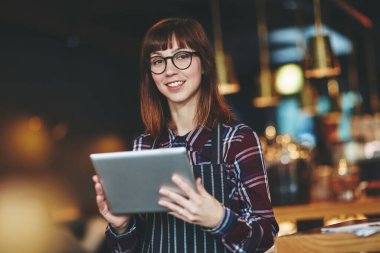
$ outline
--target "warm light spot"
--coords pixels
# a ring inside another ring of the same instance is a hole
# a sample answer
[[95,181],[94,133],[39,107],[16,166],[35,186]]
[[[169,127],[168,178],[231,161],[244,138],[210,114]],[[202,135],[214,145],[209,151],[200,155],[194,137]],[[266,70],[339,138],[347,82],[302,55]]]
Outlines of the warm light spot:
[[[47,206],[37,193],[30,188],[21,186],[16,187],[4,188],[0,189],[0,252],[27,252],[34,253],[45,252],[45,248],[48,244],[49,240],[51,225],[49,218]],[[20,238],[22,238],[22,243],[20,243]]]
[[272,125],[270,125],[266,127],[265,131],[265,135],[268,140],[271,140],[275,138],[276,134],[276,128]]
[[297,232],[297,225],[295,221],[282,221],[280,222],[279,223],[279,231],[278,236],[281,236],[293,234]]
[[339,161],[338,170],[338,174],[342,176],[346,175],[348,172],[348,168],[347,161],[344,159],[340,159]]
[[41,119],[37,117],[27,118],[21,117],[10,122],[8,126],[4,130],[4,144],[7,148],[6,151],[7,155],[6,156],[8,160],[13,161],[13,163],[26,168],[41,168],[47,164],[47,158],[49,157],[51,150],[51,141],[50,137],[43,127]]
[[356,213],[358,214],[346,215],[340,215],[332,217],[328,217],[324,218],[324,226],[332,225],[335,224],[339,223],[354,220],[359,220],[368,218],[363,214],[358,213]]
[[80,212],[78,208],[73,206],[71,207],[63,208],[56,210],[52,213],[52,220],[56,222],[68,222],[79,219],[80,213]]
[[113,135],[107,135],[98,139],[95,143],[92,149],[94,150],[92,151],[98,153],[105,152],[113,152],[125,150],[125,147],[123,142],[121,138],[117,136]]
[[297,150],[293,150],[295,151],[291,151],[289,154],[289,157],[293,160],[297,160],[300,156],[300,152],[297,151]]
[[283,140],[283,136],[281,135],[276,136],[276,140],[275,138],[276,143],[281,144],[283,142],[282,138]]
[[289,134],[285,134],[284,136],[283,134],[282,141],[284,144],[289,144],[291,141],[291,136]]
[[290,143],[287,147],[287,148],[290,152],[295,151],[297,151],[297,145],[294,143]]
[[276,71],[275,80],[275,86],[278,93],[282,95],[291,95],[300,92],[303,86],[304,82],[304,78],[302,69],[299,65],[293,64],[287,64],[282,66]]
[[60,123],[55,126],[54,127],[52,131],[52,135],[54,140],[62,140],[66,136],[68,132],[68,128],[67,124],[63,123]]
[[329,79],[328,82],[328,92],[329,96],[334,97],[338,96],[339,94],[339,84],[336,79]]
[[215,56],[216,66],[219,84],[218,86],[219,92],[220,94],[225,95],[239,92],[240,90],[240,86],[239,84],[235,73],[231,55],[222,51],[216,51]]
[[220,93],[220,94],[225,95],[236,93],[240,91],[240,87],[238,83],[219,83],[218,89]]
[[371,159],[379,155],[380,153],[380,141],[376,140],[372,141],[368,141],[364,144],[364,148],[363,153],[364,151],[364,155],[367,159]]
[[35,132],[37,132],[41,130],[43,123],[41,118],[37,116],[34,116],[30,118],[28,122],[28,125],[30,129],[31,130]]

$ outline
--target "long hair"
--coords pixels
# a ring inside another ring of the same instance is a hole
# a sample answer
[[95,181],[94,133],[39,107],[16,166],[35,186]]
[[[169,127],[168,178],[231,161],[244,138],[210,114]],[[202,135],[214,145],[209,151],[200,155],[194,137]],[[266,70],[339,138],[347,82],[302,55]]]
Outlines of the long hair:
[[148,133],[157,138],[167,128],[171,118],[170,112],[166,97],[161,94],[157,88],[153,80],[152,75],[146,64],[147,59],[149,59],[152,52],[166,50],[172,46],[172,38],[175,38],[178,45],[182,48],[190,48],[198,52],[200,57],[203,70],[200,87],[200,95],[198,109],[195,118],[196,125],[205,126],[212,128],[220,122],[227,122],[232,119],[232,115],[225,101],[218,91],[218,87],[215,60],[210,42],[202,25],[197,21],[192,19],[174,18],[168,18],[160,21],[151,27],[146,33],[142,43],[140,63],[141,76],[140,97],[140,107],[142,119]]

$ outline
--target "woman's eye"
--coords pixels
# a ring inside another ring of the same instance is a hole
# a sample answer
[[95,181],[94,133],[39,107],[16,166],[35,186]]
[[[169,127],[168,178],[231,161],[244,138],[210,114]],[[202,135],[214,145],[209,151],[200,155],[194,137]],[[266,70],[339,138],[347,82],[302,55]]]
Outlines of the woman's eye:
[[190,54],[186,52],[181,52],[183,53],[179,53],[176,57],[176,59],[181,60],[185,60],[189,58],[190,56]]
[[152,59],[151,60],[151,65],[158,65],[162,64],[164,60],[161,58],[154,58]]

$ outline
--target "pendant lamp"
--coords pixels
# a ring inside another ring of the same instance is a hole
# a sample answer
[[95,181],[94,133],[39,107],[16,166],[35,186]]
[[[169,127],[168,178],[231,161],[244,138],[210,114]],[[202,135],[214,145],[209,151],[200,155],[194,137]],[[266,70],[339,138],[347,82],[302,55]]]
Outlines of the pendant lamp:
[[315,20],[315,35],[310,37],[307,44],[307,51],[305,57],[305,63],[304,70],[306,78],[324,78],[333,77],[339,75],[341,71],[341,69],[337,58],[334,54],[331,45],[329,35],[322,33],[322,24],[321,17],[320,0],[313,0],[313,4]]
[[224,52],[223,48],[221,23],[220,12],[219,0],[212,0],[212,18],[214,38],[215,54],[215,58],[218,78],[219,84],[219,90],[220,94],[225,95],[240,92],[240,87],[235,73],[231,55]]
[[258,96],[253,99],[253,106],[261,108],[268,107],[272,107],[278,104],[279,100],[275,92],[274,87],[274,83],[272,75],[269,64],[270,58],[269,59],[268,39],[268,35],[266,23],[265,18],[265,0],[257,0],[256,3],[257,12],[256,13],[257,17],[258,29],[259,57],[260,63],[260,71],[258,83],[259,87]]

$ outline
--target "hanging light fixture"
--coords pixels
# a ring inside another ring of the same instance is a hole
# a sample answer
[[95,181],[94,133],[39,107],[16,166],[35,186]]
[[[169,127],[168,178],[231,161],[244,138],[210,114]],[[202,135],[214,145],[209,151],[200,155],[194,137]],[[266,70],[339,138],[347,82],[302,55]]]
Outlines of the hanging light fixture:
[[273,85],[273,80],[269,64],[270,58],[269,59],[268,39],[268,35],[267,28],[265,20],[265,0],[256,0],[257,15],[258,31],[259,53],[260,64],[259,85],[259,95],[253,99],[253,105],[260,108],[267,107],[271,107],[276,105],[279,101],[278,96],[276,96]]
[[222,32],[221,25],[219,0],[212,0],[212,19],[214,36],[215,54],[215,58],[218,78],[219,84],[219,92],[224,95],[240,92],[240,87],[235,73],[231,55],[224,52],[223,48],[222,37]]
[[320,0],[313,0],[313,4],[315,21],[315,35],[310,37],[308,41],[308,49],[305,56],[305,68],[304,70],[306,78],[318,78],[333,77],[339,75],[341,71],[341,69],[337,58],[334,54],[331,45],[330,40],[328,35],[322,33],[322,24],[321,17]]

